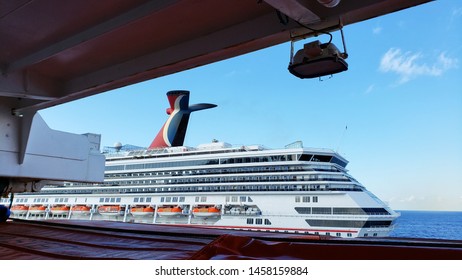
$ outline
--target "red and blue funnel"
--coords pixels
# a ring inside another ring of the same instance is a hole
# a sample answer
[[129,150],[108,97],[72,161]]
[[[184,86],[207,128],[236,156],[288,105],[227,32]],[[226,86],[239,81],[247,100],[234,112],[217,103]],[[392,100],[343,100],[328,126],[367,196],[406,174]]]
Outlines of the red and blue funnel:
[[181,146],[183,145],[189,119],[190,113],[196,111],[212,108],[218,105],[203,103],[189,106],[189,91],[181,90],[167,92],[167,96],[170,106],[166,111],[169,117],[149,147],[149,149],[163,148],[168,147]]

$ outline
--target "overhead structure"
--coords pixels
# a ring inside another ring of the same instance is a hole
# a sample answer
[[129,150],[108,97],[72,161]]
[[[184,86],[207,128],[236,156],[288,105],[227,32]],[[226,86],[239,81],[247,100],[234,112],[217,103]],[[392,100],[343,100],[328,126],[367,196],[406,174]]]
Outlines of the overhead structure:
[[[362,1],[328,0],[201,0],[172,0],[158,1],[136,0],[102,0],[98,1],[82,0],[20,0],[3,2],[0,8],[0,113],[2,122],[0,126],[0,194],[16,183],[40,185],[43,180],[72,180],[103,181],[104,159],[94,152],[100,147],[98,137],[67,134],[39,128],[47,125],[38,117],[33,118],[38,110],[139,82],[222,60],[288,41],[295,37],[310,37],[318,34],[315,30],[332,31],[339,29],[339,21],[344,26],[424,3],[430,0],[366,0]],[[54,148],[44,148],[38,139],[50,139],[51,134],[56,141]],[[54,162],[49,169],[44,168],[49,160]],[[73,174],[65,173],[62,169],[74,170]],[[53,170],[55,165],[62,167]],[[302,27],[300,23],[310,28]]]

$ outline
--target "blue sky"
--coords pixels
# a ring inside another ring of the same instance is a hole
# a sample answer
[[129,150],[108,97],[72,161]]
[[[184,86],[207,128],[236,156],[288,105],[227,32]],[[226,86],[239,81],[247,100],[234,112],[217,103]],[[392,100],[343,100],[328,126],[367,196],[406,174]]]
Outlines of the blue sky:
[[[329,148],[336,150],[350,161],[349,172],[370,190],[395,209],[448,210],[462,210],[462,3],[458,1],[440,0],[345,27],[344,32],[347,46],[349,70],[329,78],[301,80],[291,75],[287,70],[289,59],[290,43],[283,44],[223,61],[104,93],[44,110],[40,112],[51,128],[76,133],[94,132],[102,135],[102,146],[111,146],[118,141],[124,144],[148,146],[166,119],[165,109],[168,105],[165,93],[170,90],[183,89],[191,91],[190,103],[215,103],[217,108],[192,114],[184,145],[193,146],[216,139],[233,144],[262,144],[271,148],[278,148],[300,139],[306,147]],[[296,48],[301,48],[303,44],[316,39],[327,42],[326,35],[296,43]],[[340,32],[335,32],[333,42],[342,50]]]

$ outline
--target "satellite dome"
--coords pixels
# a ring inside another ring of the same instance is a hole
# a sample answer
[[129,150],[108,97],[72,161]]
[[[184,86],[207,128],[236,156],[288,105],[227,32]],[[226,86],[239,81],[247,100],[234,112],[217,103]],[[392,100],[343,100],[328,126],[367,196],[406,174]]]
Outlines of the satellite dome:
[[122,143],[118,142],[116,142],[114,143],[114,147],[117,151],[121,151],[120,150],[122,147]]

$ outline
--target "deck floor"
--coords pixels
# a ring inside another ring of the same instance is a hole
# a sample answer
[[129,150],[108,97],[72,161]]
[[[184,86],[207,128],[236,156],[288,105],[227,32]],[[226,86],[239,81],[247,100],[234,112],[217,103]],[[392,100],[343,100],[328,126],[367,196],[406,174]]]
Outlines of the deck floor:
[[280,234],[274,233],[225,230],[213,230],[166,225],[157,225],[99,221],[58,220],[54,221],[30,221],[14,219],[0,225],[0,259],[21,260],[36,260],[57,259],[66,260],[83,259],[92,260],[120,259],[149,260],[213,259],[356,259],[462,259],[462,241],[415,239],[399,239],[395,238],[339,239],[316,236]]

